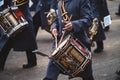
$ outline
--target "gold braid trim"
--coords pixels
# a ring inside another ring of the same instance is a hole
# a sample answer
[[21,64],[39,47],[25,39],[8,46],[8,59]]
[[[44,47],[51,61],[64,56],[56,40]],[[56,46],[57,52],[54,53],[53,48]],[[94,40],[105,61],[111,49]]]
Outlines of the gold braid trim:
[[14,5],[16,6],[20,6],[25,4],[29,2],[29,0],[14,0]]
[[67,23],[71,21],[72,15],[70,17],[68,16],[68,12],[66,11],[65,4],[63,0],[61,0],[61,8],[60,9],[61,13],[64,23],[66,23],[67,21]]

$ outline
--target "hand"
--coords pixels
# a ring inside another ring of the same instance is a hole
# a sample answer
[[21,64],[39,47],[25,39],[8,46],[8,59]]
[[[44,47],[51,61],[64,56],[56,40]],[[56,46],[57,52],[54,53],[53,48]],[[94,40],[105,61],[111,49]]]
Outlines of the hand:
[[57,38],[58,34],[58,33],[57,29],[52,29],[52,33],[55,38]]
[[66,27],[62,29],[65,30],[69,30],[69,31],[73,29],[72,23],[70,22],[69,22],[64,26]]

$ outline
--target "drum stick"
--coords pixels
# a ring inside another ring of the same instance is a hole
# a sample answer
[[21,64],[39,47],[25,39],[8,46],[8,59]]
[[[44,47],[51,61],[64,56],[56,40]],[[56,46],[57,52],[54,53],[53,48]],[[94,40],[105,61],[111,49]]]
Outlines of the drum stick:
[[59,45],[61,43],[64,37],[66,31],[63,31],[63,33],[59,42]]
[[58,41],[56,36],[55,38],[55,48],[59,47],[58,46]]
[[39,51],[39,50],[36,51],[32,53],[34,53],[45,57],[50,57],[48,55],[44,53]]

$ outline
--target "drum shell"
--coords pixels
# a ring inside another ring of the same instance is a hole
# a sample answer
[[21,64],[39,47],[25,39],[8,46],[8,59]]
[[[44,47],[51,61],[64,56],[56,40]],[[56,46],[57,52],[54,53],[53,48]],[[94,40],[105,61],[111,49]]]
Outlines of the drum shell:
[[[14,44],[10,46],[16,49],[14,50],[21,50],[19,51],[24,50],[31,49],[33,50],[36,49],[36,47],[33,49],[34,48],[30,46],[32,45],[28,45],[28,43],[25,43],[32,40],[33,41],[32,37],[30,37],[30,35],[28,40],[27,38],[28,38],[28,34],[26,33],[29,33],[33,35],[31,36],[35,36],[33,34],[34,34],[31,30],[31,27],[29,30],[28,25],[28,23],[25,18],[21,11],[16,7],[8,7],[7,9],[3,10],[1,14],[2,14],[0,17],[4,18],[4,19],[8,19],[6,17],[10,16],[9,15],[15,18],[15,19],[18,24],[16,25],[9,26],[12,27],[11,31],[12,31],[9,35],[9,32],[6,32],[5,29],[2,28],[5,26],[0,24],[0,49],[2,49],[5,45],[7,42],[13,43]],[[12,24],[12,21],[15,22],[11,19],[7,21],[10,23],[10,20]],[[23,47],[22,43],[23,44],[26,46]],[[3,19],[1,19],[1,23],[3,20]],[[26,42],[25,38],[26,39],[27,39],[27,40]],[[36,42],[35,45],[36,46]],[[20,46],[21,44],[22,46]],[[22,39],[23,38],[25,39]]]
[[22,31],[26,26],[27,24],[28,26],[28,23],[25,18],[21,11],[16,7],[8,7],[8,8],[2,11],[1,13],[0,20],[0,25],[2,31],[3,29],[2,33],[4,36],[4,34],[8,37],[14,36],[18,33]]

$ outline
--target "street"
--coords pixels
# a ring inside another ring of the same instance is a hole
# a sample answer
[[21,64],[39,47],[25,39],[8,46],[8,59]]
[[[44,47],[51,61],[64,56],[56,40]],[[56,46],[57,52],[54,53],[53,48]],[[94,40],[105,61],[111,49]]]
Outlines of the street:
[[[92,58],[93,64],[92,62],[93,69],[93,73],[95,80],[115,80],[118,76],[115,74],[116,70],[120,69],[120,30],[120,16],[116,16],[115,13],[116,12],[118,11],[118,5],[120,2],[119,0],[114,0],[112,1],[108,1],[108,8],[109,8],[112,19],[112,24],[110,25],[110,29],[109,31],[105,33],[107,38],[106,39],[104,42],[104,50],[103,52],[98,54],[92,53]],[[38,63],[36,67],[29,69],[23,69],[22,66],[23,64],[27,63],[26,55],[25,52],[16,52],[12,50],[11,51],[7,59],[5,66],[5,70],[2,72],[0,72],[0,80],[41,80],[45,75],[45,71],[46,73],[47,66],[49,59],[46,57],[41,56],[37,54],[37,61]],[[37,41],[38,46],[38,50],[46,54],[49,54],[50,52],[51,47],[53,38],[52,39],[52,35],[44,30],[42,30],[40,29],[36,39]],[[58,79],[59,80],[68,80],[68,76],[64,75],[61,74]],[[83,80],[79,78],[78,78],[74,78],[70,80]],[[95,47],[91,49],[93,50],[92,51],[96,48]]]

